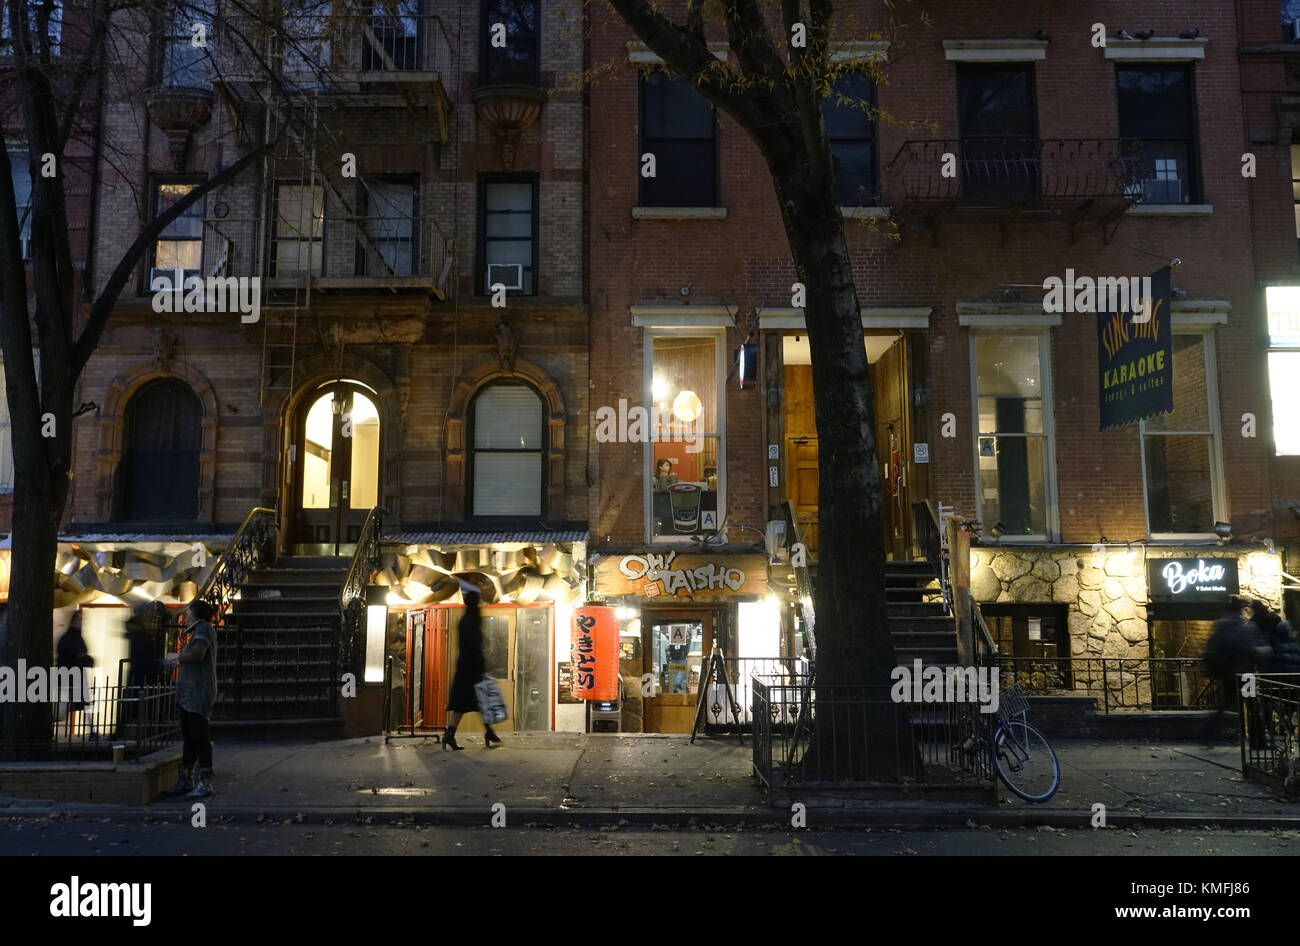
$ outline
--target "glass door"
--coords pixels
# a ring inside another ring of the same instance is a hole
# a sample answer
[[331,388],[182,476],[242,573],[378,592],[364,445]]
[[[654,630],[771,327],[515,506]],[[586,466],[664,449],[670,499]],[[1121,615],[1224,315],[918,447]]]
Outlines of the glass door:
[[644,672],[650,674],[653,680],[652,695],[645,698],[644,732],[689,733],[693,722],[705,659],[711,651],[714,634],[714,616],[712,611],[657,612],[647,610],[643,624],[643,651],[646,663]]
[[377,405],[358,384],[339,382],[321,388],[309,401],[296,426],[295,456],[300,459],[293,489],[298,511],[294,554],[335,556],[352,554],[369,510],[378,502],[380,426]]

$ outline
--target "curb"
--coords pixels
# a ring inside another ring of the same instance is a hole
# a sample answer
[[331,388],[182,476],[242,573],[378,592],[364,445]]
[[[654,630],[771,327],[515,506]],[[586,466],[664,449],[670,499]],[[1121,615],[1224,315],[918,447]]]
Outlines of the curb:
[[[724,808],[684,810],[508,808],[509,824],[531,827],[620,827],[657,825],[673,827],[742,826],[784,830],[791,830],[789,814],[779,809]],[[1091,813],[1025,809],[1021,810],[919,811],[915,809],[874,808],[868,811],[808,808],[807,817],[813,828],[876,828],[1003,827],[1091,828]],[[208,805],[213,823],[241,822],[319,824],[412,824],[490,827],[492,813],[488,810],[457,808],[368,808],[317,806],[295,807],[235,805],[225,809]],[[1211,812],[1167,813],[1155,812],[1147,814],[1108,813],[1107,828],[1117,829],[1219,828],[1248,830],[1300,827],[1300,816],[1232,815]],[[74,809],[32,806],[0,808],[0,819],[111,820],[130,823],[189,820],[190,806],[161,804],[149,806],[90,806]]]

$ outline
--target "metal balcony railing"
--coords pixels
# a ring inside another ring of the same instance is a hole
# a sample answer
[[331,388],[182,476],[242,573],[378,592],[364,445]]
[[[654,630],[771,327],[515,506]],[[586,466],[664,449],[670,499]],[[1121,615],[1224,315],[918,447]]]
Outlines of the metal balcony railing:
[[324,289],[356,287],[433,288],[442,293],[449,276],[446,240],[433,214],[395,215],[351,215],[327,213],[304,227],[272,227],[266,238],[265,260],[257,259],[258,234],[264,223],[256,216],[208,216],[204,222],[203,275],[240,276],[260,275],[273,286],[280,281],[298,282],[311,275],[314,286]]
[[887,188],[906,202],[929,201],[971,206],[1045,205],[1087,202],[1109,197],[1125,205],[1143,199],[1151,187],[1154,177],[1144,157],[1141,142],[1118,139],[1042,139],[1021,137],[908,140],[886,167]]

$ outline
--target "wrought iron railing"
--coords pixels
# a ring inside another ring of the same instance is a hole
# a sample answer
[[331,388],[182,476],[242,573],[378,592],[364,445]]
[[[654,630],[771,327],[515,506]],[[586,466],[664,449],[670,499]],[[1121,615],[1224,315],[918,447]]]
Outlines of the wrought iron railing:
[[76,704],[65,698],[56,704],[51,743],[57,753],[96,758],[112,758],[114,746],[121,746],[124,759],[138,759],[175,742],[180,736],[174,681],[166,677],[135,684],[121,685],[119,668],[119,681],[115,686],[108,675],[98,679],[87,673],[87,687]]
[[240,588],[251,571],[274,561],[276,542],[276,510],[264,507],[255,507],[247,516],[231,542],[221,555],[215,567],[196,596],[211,605],[215,613],[212,623],[215,628],[224,625],[224,618]]
[[[907,785],[941,790],[968,789],[994,797],[994,776],[989,756],[992,713],[981,713],[977,702],[895,702],[888,686],[815,686],[810,679],[756,677],[752,679],[753,769],[774,804],[782,802],[781,794],[791,788]],[[881,732],[903,733],[910,729],[912,739],[880,739]],[[884,781],[871,773],[892,772],[894,777]],[[893,759],[880,760],[879,752],[893,753]]]
[[[800,657],[740,658],[722,657],[726,675],[726,683],[710,678],[705,684],[702,670],[700,676],[701,682],[697,700],[704,703],[703,723],[706,733],[720,728],[730,731],[747,731],[752,725],[752,684],[755,677],[770,680],[784,680],[790,682],[807,678],[811,671],[810,662]],[[709,666],[707,658],[702,660],[702,666]]]
[[1255,697],[1242,697],[1241,731],[1242,772],[1246,777],[1269,784],[1293,797],[1295,792],[1300,791],[1300,674],[1258,674],[1255,681]]
[[939,575],[939,583],[942,591],[945,613],[953,614],[953,600],[948,575],[948,562],[944,550],[943,534],[944,524],[940,522],[938,510],[930,499],[913,502],[914,534],[915,549],[928,561],[934,565]]
[[1155,179],[1144,156],[1142,142],[1126,139],[1085,139],[985,138],[908,140],[904,143],[885,169],[890,188],[908,201],[947,201],[996,204],[1077,201],[1110,197],[1133,203],[1145,198]]
[[[807,633],[809,658],[815,659],[816,648],[815,635],[815,613],[811,573],[806,564],[799,564],[797,559],[792,554],[792,564],[795,580],[796,602]],[[798,519],[791,501],[786,500],[783,506],[789,532],[792,537],[791,550],[803,543]]]
[[1163,710],[1205,711],[1224,705],[1221,685],[1207,675],[1200,660],[1195,658],[1018,657],[997,653],[994,658],[1003,675],[1012,674],[1027,694],[1089,695],[1097,698],[1099,709],[1107,713],[1114,711]]
[[371,509],[360,532],[349,570],[340,592],[339,602],[340,628],[338,655],[340,668],[355,673],[360,680],[362,670],[360,663],[364,650],[365,612],[365,594],[373,572],[379,568],[381,561],[382,520],[387,511],[377,505]]

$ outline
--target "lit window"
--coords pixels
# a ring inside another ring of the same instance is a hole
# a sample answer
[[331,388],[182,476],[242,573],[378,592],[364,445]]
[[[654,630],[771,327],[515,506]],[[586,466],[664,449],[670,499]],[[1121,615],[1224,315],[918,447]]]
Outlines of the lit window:
[[543,516],[543,481],[546,438],[542,399],[530,386],[517,383],[493,383],[481,390],[475,398],[472,409],[473,440],[471,506],[473,516]]
[[[183,270],[183,278],[202,275],[203,253],[204,199],[199,199],[178,217],[165,227],[155,244],[153,268],[148,286],[153,287],[153,275],[163,275],[174,282],[174,270]],[[189,183],[159,183],[155,195],[155,217],[167,211],[175,202],[188,194],[196,185]]]
[[652,372],[649,415],[646,419],[651,445],[645,459],[650,498],[648,513],[650,538],[684,538],[717,533],[725,517],[723,500],[725,493],[722,433],[719,424],[721,359],[718,337],[662,335],[651,338],[648,353]]
[[1047,411],[1048,386],[1043,378],[1049,361],[1047,334],[1017,335],[999,333],[973,336],[976,383],[976,488],[980,522],[986,534],[997,527],[1005,537],[1046,538],[1054,530],[1049,509],[1055,495],[1050,466],[1054,454]]
[[1208,334],[1175,334],[1173,338],[1173,412],[1150,417],[1141,422],[1148,530],[1152,538],[1168,535],[1211,534],[1217,518],[1218,469],[1214,414],[1217,409],[1210,396],[1213,370],[1212,339]]

